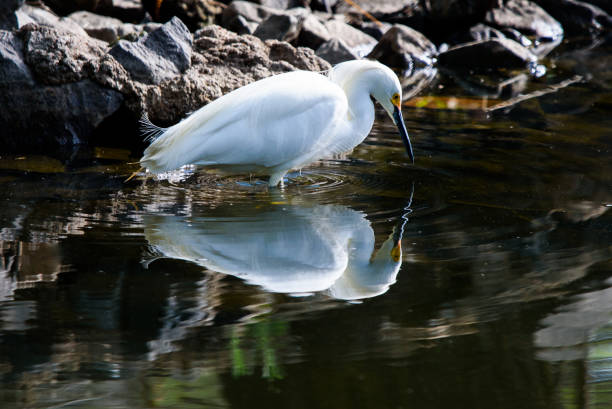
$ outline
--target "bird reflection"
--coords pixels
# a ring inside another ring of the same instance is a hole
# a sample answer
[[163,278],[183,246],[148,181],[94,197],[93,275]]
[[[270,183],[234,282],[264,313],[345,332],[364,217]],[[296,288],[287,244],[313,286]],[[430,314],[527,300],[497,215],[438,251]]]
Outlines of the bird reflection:
[[160,257],[187,260],[214,271],[238,277],[269,292],[297,294],[324,292],[337,299],[354,300],[377,296],[386,292],[396,279],[402,260],[401,240],[409,209],[407,205],[402,217],[386,240],[376,249],[374,232],[364,213],[339,205],[283,205],[268,205],[264,208],[232,209],[231,213],[209,214],[205,217],[163,216],[146,216],[145,221],[145,236],[154,253]]

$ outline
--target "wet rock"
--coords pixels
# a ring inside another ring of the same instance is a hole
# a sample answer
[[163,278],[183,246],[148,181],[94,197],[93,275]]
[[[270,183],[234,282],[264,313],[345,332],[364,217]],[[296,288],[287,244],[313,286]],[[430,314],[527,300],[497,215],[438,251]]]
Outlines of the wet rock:
[[497,28],[513,28],[518,30],[524,34],[534,36],[540,41],[552,41],[563,37],[563,29],[560,24],[543,9],[533,2],[526,0],[509,0],[504,2],[498,7],[493,8],[486,13],[485,22]]
[[347,24],[337,19],[333,19],[325,22],[325,25],[331,36],[331,37],[342,41],[343,44],[347,46],[352,54],[362,57],[370,53],[377,43],[377,42],[374,38]]
[[607,14],[612,15],[612,1],[608,0],[588,0],[587,3],[594,5],[605,11]]
[[20,39],[13,33],[9,31],[0,30],[0,85],[3,89],[17,87],[30,86],[35,83],[30,70],[24,61],[22,44]]
[[482,41],[491,39],[496,38],[504,38],[506,37],[501,31],[494,28],[486,25],[482,23],[479,23],[469,29],[469,38],[473,41]]
[[439,63],[444,66],[455,69],[486,69],[509,68],[525,68],[528,64],[536,61],[537,59],[535,55],[515,41],[505,38],[496,38],[484,41],[477,41],[452,47],[438,56]]
[[17,27],[17,17],[14,12],[24,3],[24,0],[5,0],[0,3],[0,29],[5,30],[9,30],[13,28]]
[[399,68],[410,69],[415,65],[419,67],[429,66],[433,65],[437,51],[436,46],[423,35],[414,29],[401,25],[396,25],[387,31],[376,46],[368,56],[368,58],[375,59],[389,66]]
[[331,39],[331,35],[323,23],[314,15],[307,16],[302,24],[298,40],[299,45],[311,48],[315,50],[325,42]]
[[359,59],[359,56],[353,52],[351,48],[340,39],[336,38],[332,38],[332,39],[322,44],[316,51],[316,55],[321,58],[333,65],[342,62],[355,59]]
[[186,26],[176,17],[161,27],[136,42],[121,40],[110,50],[110,54],[117,59],[130,74],[133,79],[148,84],[156,84],[180,74],[190,67],[192,45],[192,36]]
[[78,35],[87,35],[84,29],[79,26],[75,21],[66,17],[59,17],[49,10],[44,8],[36,7],[25,4],[16,11],[18,23],[18,29],[28,24],[33,23],[44,26],[58,28],[62,30],[68,31]]
[[271,39],[290,42],[297,38],[300,32],[300,22],[297,17],[287,14],[271,15],[259,24],[253,35],[263,40]]
[[136,28],[133,24],[125,23],[118,19],[106,16],[102,16],[86,11],[79,11],[69,15],[68,17],[76,22],[80,26],[92,37],[109,43],[115,41],[120,37],[124,37],[129,34],[136,33]]
[[587,34],[596,35],[605,32],[609,32],[612,27],[612,17],[600,8],[587,2],[572,0],[538,0],[538,3],[553,17],[561,23],[567,34],[579,36]]

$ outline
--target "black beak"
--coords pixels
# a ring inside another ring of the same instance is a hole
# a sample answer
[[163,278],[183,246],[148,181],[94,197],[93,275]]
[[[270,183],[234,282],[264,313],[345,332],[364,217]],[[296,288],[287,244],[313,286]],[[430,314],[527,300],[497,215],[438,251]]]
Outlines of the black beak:
[[394,106],[393,117],[396,126],[397,126],[408,155],[412,163],[414,164],[414,156],[413,151],[409,137],[408,133],[405,126],[402,115],[401,110],[398,106]]

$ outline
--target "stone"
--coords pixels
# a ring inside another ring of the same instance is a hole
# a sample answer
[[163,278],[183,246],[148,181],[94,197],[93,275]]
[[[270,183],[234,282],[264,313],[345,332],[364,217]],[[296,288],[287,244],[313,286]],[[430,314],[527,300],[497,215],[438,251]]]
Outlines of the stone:
[[109,43],[115,41],[120,37],[124,37],[129,34],[136,33],[137,29],[135,25],[128,23],[124,23],[120,20],[112,17],[102,16],[86,11],[79,11],[71,14],[68,17],[73,20],[86,31],[89,36]]
[[104,44],[93,39],[86,35],[77,35],[72,32],[57,28],[30,24],[25,26],[19,31],[19,35],[23,40],[25,61],[35,74],[35,78],[41,83],[53,85],[79,81],[86,78],[87,74],[85,68],[89,61],[102,57],[106,52]]
[[486,69],[513,68],[525,68],[528,64],[533,63],[537,60],[535,55],[515,41],[505,38],[496,38],[483,41],[477,41],[456,46],[450,48],[446,51],[438,55],[438,60],[441,65],[454,69],[466,70],[467,69]]
[[485,19],[485,23],[498,28],[513,28],[518,30],[524,34],[534,36],[539,41],[553,41],[563,37],[563,29],[561,25],[543,9],[536,4],[528,0],[507,0],[498,7],[493,8],[486,13]]
[[284,10],[297,7],[303,6],[304,2],[300,0],[259,0],[256,2],[265,7],[279,9]]
[[236,15],[225,27],[228,29],[238,34],[253,34],[258,26],[257,22],[247,21],[246,18],[240,15]]
[[344,45],[348,47],[351,53],[361,58],[362,57],[370,53],[377,43],[377,42],[374,38],[347,24],[337,19],[332,19],[324,23],[331,36],[333,38],[341,40]]
[[587,2],[574,0],[537,0],[538,4],[546,10],[550,15],[561,23],[566,33],[570,35],[581,36],[585,34],[598,35],[605,32],[609,32],[612,28],[612,18],[607,12],[596,6]]
[[473,41],[483,41],[496,38],[507,38],[501,31],[489,26],[482,23],[476,24],[478,25],[472,26],[469,30],[469,38]]
[[275,39],[276,40],[291,42],[297,38],[300,32],[300,22],[297,17],[287,14],[281,14],[277,15],[272,15],[260,23],[254,32],[253,35],[263,40]]
[[372,21],[361,21],[358,25],[354,26],[361,31],[379,41],[382,37],[393,25],[385,22],[380,22],[376,23]]
[[141,0],[112,0],[112,5],[106,10],[104,14],[121,20],[127,22],[138,22],[142,21],[145,17],[145,11],[142,4]]
[[222,14],[222,22],[223,26],[231,26],[233,21],[237,16],[241,16],[248,22],[260,23],[272,15],[280,14],[278,10],[259,5],[246,1],[232,1],[225,9]]
[[5,30],[9,30],[17,27],[17,17],[14,12],[24,4],[24,0],[3,0],[0,4],[0,29]]
[[176,16],[158,29],[145,36],[136,42],[121,40],[110,50],[110,54],[117,59],[130,74],[134,80],[148,84],[157,84],[182,73],[190,66],[192,46],[192,36],[188,29]]
[[331,35],[323,23],[314,15],[307,16],[302,24],[298,39],[298,44],[315,50],[325,42],[331,39]]
[[360,57],[354,53],[351,48],[347,45],[340,39],[336,38],[332,38],[332,39],[322,44],[316,51],[316,55],[333,65],[346,61],[357,59]]
[[59,17],[52,12],[44,8],[36,7],[26,4],[25,4],[16,11],[17,18],[19,23],[17,28],[20,28],[27,24],[32,23],[45,26],[59,28],[63,30],[71,32],[78,35],[87,35],[87,33],[74,21],[66,17]]
[[[409,1],[403,0],[361,0],[355,3],[357,3],[361,9],[377,17],[384,15],[397,13],[406,8]],[[356,13],[355,12],[361,13],[348,3],[341,0],[334,11],[338,14]]]
[[22,41],[13,32],[0,30],[0,86],[3,88],[8,88],[30,86],[34,85],[34,80],[31,71],[24,61]]
[[409,27],[401,25],[395,25],[387,31],[367,58],[375,59],[389,66],[404,69],[411,69],[415,65],[418,67],[431,66],[434,64],[437,53],[437,47],[422,34],[415,30]]

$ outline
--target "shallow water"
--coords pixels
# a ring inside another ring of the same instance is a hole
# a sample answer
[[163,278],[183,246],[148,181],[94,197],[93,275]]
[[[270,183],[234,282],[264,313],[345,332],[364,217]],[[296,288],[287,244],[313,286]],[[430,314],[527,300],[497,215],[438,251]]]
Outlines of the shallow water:
[[406,108],[404,114],[415,148],[416,166],[407,165],[403,147],[388,118],[381,114],[372,135],[349,156],[326,161],[290,175],[286,188],[271,191],[257,178],[220,179],[191,170],[174,182],[121,182],[130,171],[130,152],[118,149],[84,149],[50,157],[26,155],[0,158],[0,407],[136,408],[140,407],[419,408],[459,407],[534,408],[612,407],[612,116],[612,78],[610,54],[602,50],[590,67],[576,51],[556,60],[559,69],[529,86],[542,86],[577,73],[588,80],[490,115],[465,104],[466,99],[488,102],[457,87],[450,76],[442,75],[422,93],[443,100],[444,95],[462,96],[464,110]]

